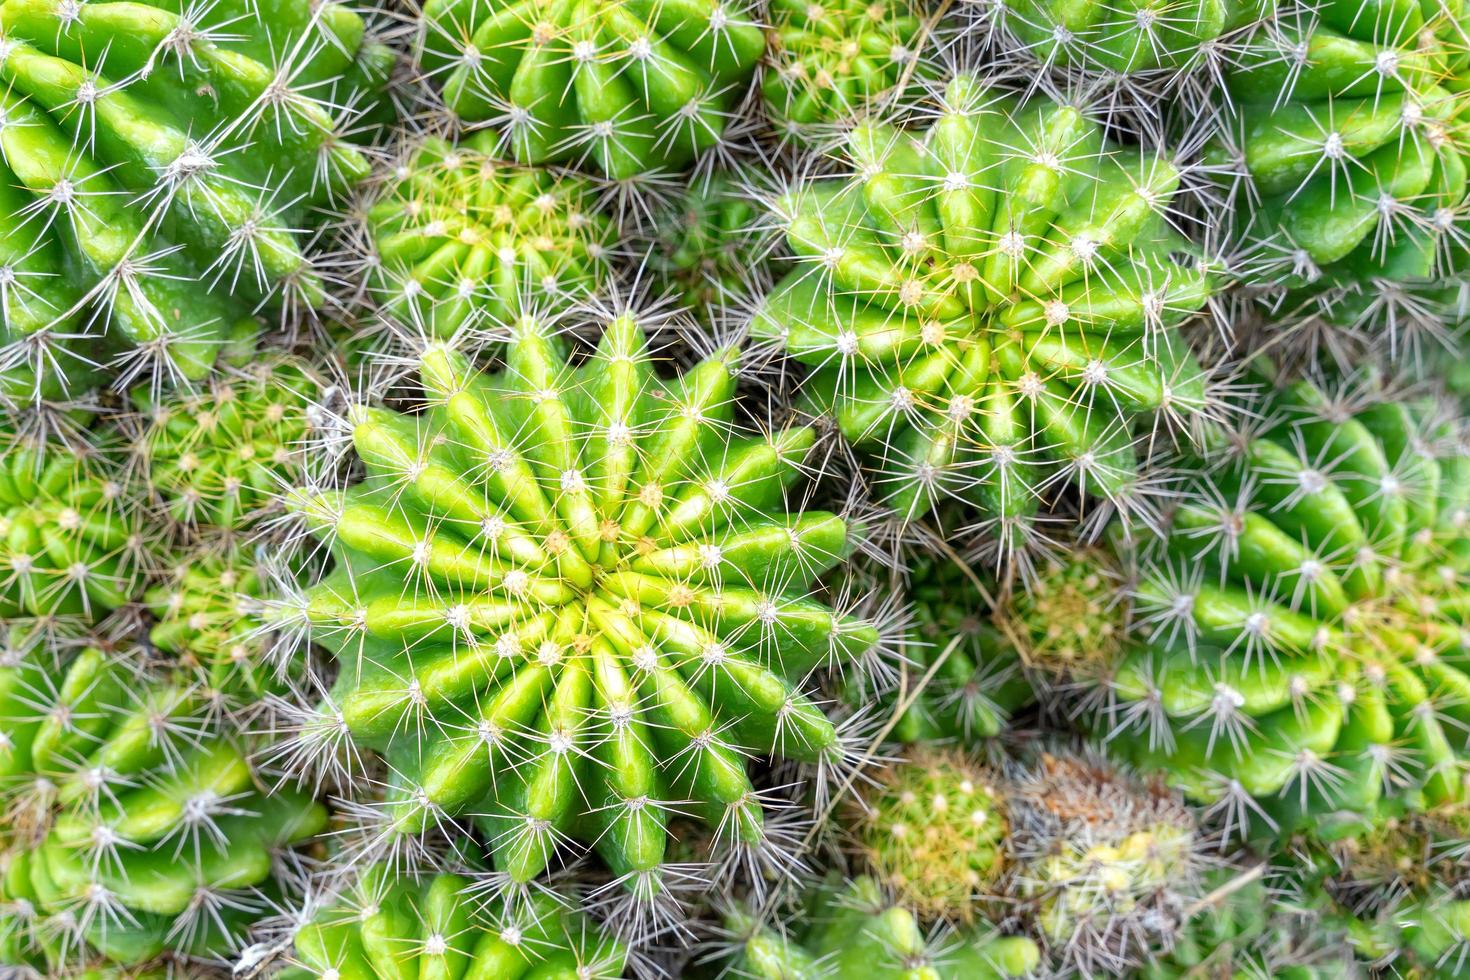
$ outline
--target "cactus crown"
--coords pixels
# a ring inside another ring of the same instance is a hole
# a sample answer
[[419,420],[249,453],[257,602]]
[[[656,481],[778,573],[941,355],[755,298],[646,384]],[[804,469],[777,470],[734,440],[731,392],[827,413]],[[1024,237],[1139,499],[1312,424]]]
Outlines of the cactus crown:
[[393,833],[412,833],[456,813],[473,814],[487,830],[496,866],[518,882],[546,867],[556,843],[571,836],[593,841],[614,872],[635,889],[657,880],[671,811],[696,814],[739,850],[764,850],[762,799],[745,773],[746,752],[830,765],[845,756],[841,735],[801,688],[810,671],[864,654],[878,639],[874,630],[806,594],[809,584],[843,555],[847,530],[841,517],[782,504],[814,436],[805,427],[753,434],[735,419],[735,354],[723,347],[677,378],[662,380],[637,315],[620,312],[605,323],[596,347],[573,358],[564,338],[532,318],[519,321],[508,340],[503,370],[485,373],[446,345],[432,343],[418,360],[425,410],[415,415],[359,405],[348,413],[352,441],[368,477],[345,491],[302,489],[289,503],[334,549],[337,570],[305,594],[298,609],[314,640],[334,650],[343,668],[322,719],[385,754],[392,773],[388,813]]
[[595,186],[588,178],[508,165],[495,159],[494,135],[481,131],[455,144],[434,136],[417,142],[368,204],[366,219],[373,246],[374,292],[385,313],[427,337],[452,338],[465,329],[487,330],[514,322],[533,295],[537,313],[552,313],[591,298],[610,282],[609,250],[615,243],[615,228],[597,204]]
[[904,518],[919,516],[947,496],[966,500],[1006,528],[1035,509],[1044,487],[1062,473],[1090,492],[1122,501],[1138,489],[1132,418],[1156,410],[1187,416],[1205,404],[1204,374],[1171,327],[1201,308],[1212,290],[1209,266],[1169,225],[1180,170],[1157,153],[1108,145],[1100,128],[1076,107],[1041,97],[1022,99],[963,75],[949,83],[927,131],[908,134],[880,124],[857,127],[849,138],[850,176],[802,182],[776,205],[798,267],[781,280],[752,329],[813,369],[802,390],[812,410],[833,415],[841,433],[872,457],[877,491]]

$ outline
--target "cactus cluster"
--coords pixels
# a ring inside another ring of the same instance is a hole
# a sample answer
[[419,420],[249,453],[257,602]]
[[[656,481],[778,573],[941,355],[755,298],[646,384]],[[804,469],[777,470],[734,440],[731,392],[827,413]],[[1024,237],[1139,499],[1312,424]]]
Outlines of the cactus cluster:
[[877,980],[1330,980],[1470,977],[1470,385],[1466,373],[1470,15],[1452,0],[365,0],[0,0],[0,977],[30,980],[571,980],[655,977]]

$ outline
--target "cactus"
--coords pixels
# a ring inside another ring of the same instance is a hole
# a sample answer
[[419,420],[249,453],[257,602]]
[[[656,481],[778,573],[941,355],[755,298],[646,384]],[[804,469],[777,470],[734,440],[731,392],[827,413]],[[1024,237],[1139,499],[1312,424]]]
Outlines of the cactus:
[[49,622],[70,619],[90,623],[137,597],[151,551],[151,537],[135,493],[117,463],[117,453],[106,433],[67,444],[30,433],[0,428],[0,585],[0,619],[32,617]]
[[322,908],[295,933],[291,966],[276,976],[281,980],[394,980],[403,976],[456,977],[478,980],[527,980],[561,978],[584,980],[613,980],[623,976],[630,952],[620,940],[570,905],[570,898],[541,891],[516,904],[482,895],[475,876],[445,872],[415,877],[376,864],[364,868],[344,894]]
[[1016,651],[1024,666],[1055,681],[1093,682],[1106,675],[1123,653],[1127,629],[1122,574],[1105,548],[1075,546],[1043,558],[1038,569],[1026,583],[1013,583],[1009,596],[997,609],[997,626]]
[[300,455],[312,427],[306,413],[319,385],[307,365],[290,357],[270,356],[244,367],[214,375],[197,390],[157,394],[140,385],[130,393],[135,413],[122,421],[131,438],[132,463],[169,518],[187,528],[242,533],[257,525],[274,504],[281,489],[293,482],[303,463]]
[[441,86],[444,103],[461,121],[490,123],[499,134],[501,153],[524,163],[568,162],[593,167],[617,181],[685,168],[699,152],[717,145],[764,48],[764,36],[746,9],[714,0],[695,0],[677,4],[663,0],[625,0],[596,4],[527,0],[500,6],[480,0],[432,0],[421,10],[418,43],[420,69]]
[[802,182],[776,205],[799,266],[781,281],[753,324],[754,332],[812,368],[802,390],[811,410],[832,415],[843,435],[871,457],[877,493],[905,519],[922,515],[939,499],[960,497],[1009,529],[1033,511],[1045,487],[1068,476],[1087,492],[1123,502],[1138,490],[1133,419],[1156,410],[1187,416],[1205,404],[1204,374],[1171,326],[1202,307],[1214,281],[1198,250],[1167,229],[1180,170],[1157,154],[1108,145],[1098,126],[1075,107],[1042,98],[1019,100],[963,75],[950,83],[930,129],[908,135],[880,125],[858,127],[850,139],[851,177]]
[[1103,720],[1118,752],[1146,766],[1162,768],[1192,798],[1230,812],[1227,824],[1267,837],[1300,831],[1326,839],[1365,832],[1384,817],[1460,801],[1465,795],[1466,737],[1461,717],[1470,681],[1464,664],[1463,579],[1469,458],[1458,444],[1458,428],[1431,400],[1372,381],[1272,378],[1263,380],[1277,389],[1264,406],[1246,406],[1258,422],[1220,435],[1210,459],[1197,463],[1158,544],[1131,549],[1138,572],[1135,615],[1149,642],[1130,650],[1111,678],[1109,717]]
[[930,30],[924,5],[908,0],[834,0],[828,3],[804,3],[799,0],[780,0],[772,5],[767,60],[761,82],[762,95],[771,122],[783,139],[809,144],[842,127],[883,101],[933,78],[932,68],[922,56]]
[[919,746],[898,762],[877,772],[873,788],[865,790],[852,818],[852,846],[877,880],[892,888],[898,900],[925,921],[972,922],[981,899],[993,892],[1005,869],[1006,804],[995,773],[969,760],[963,752]]
[[564,339],[530,317],[517,323],[500,372],[485,373],[447,345],[431,342],[418,360],[425,410],[416,416],[359,404],[347,412],[352,441],[368,478],[343,492],[305,487],[288,504],[336,555],[336,571],[281,608],[342,664],[336,687],[303,738],[326,753],[345,730],[354,744],[384,753],[390,772],[388,834],[415,834],[455,814],[473,815],[486,832],[497,869],[520,883],[541,873],[561,839],[587,839],[636,898],[658,895],[669,813],[691,814],[718,828],[724,843],[759,855],[773,845],[762,835],[763,801],[744,770],[746,753],[836,766],[845,760],[843,738],[801,687],[810,671],[864,654],[878,641],[875,629],[803,594],[812,579],[843,557],[847,525],[836,514],[788,508],[781,502],[815,436],[805,427],[750,434],[733,420],[736,352],[722,347],[678,378],[661,380],[637,315],[624,311],[606,321],[596,348],[571,359]]
[[1253,868],[1225,867],[1208,873],[1203,881],[1208,892],[1197,904],[1203,906],[1186,921],[1167,947],[1161,949],[1137,971],[1138,980],[1183,980],[1215,978],[1279,978],[1283,980],[1324,980],[1354,976],[1357,972],[1343,932],[1332,921],[1295,897],[1267,884],[1261,865]]
[[494,133],[483,131],[455,144],[434,136],[415,143],[367,205],[366,218],[373,249],[373,292],[383,310],[392,318],[431,337],[450,338],[465,328],[489,329],[511,323],[531,305],[537,313],[551,313],[593,297],[610,282],[609,250],[615,243],[615,228],[598,207],[595,185],[587,178],[497,162]]
[[1117,972],[1145,962],[1149,948],[1170,943],[1197,900],[1208,841],[1183,801],[1157,781],[1143,781],[1101,757],[1047,754],[1006,788],[1011,833],[1007,850],[1016,872],[1009,891],[1020,904],[1018,914],[1057,961],[1086,975]]
[[1248,190],[1236,194],[1239,207],[1216,209],[1216,214],[1235,217],[1246,248],[1247,284],[1265,282],[1295,290],[1294,301],[1308,302],[1335,321],[1380,328],[1383,302],[1406,284],[1433,282],[1450,273],[1461,244],[1466,203],[1466,142],[1462,120],[1463,26],[1448,7],[1400,5],[1365,16],[1356,4],[1326,4],[1308,17],[1291,18],[1247,43],[1225,80],[1236,109],[1210,153],[1210,163],[1248,179]]
[[218,356],[255,333],[258,304],[280,294],[310,306],[321,302],[322,288],[297,229],[310,211],[367,174],[362,152],[345,142],[319,94],[335,82],[338,103],[354,100],[344,83],[351,77],[368,86],[382,80],[384,48],[363,40],[363,20],[340,5],[287,0],[265,7],[239,0],[179,11],[167,4],[8,0],[0,8],[3,33],[4,192],[0,192],[5,318],[0,355],[10,393],[51,397],[60,387],[85,385],[88,369],[120,350],[123,382],[148,368],[157,380],[204,377]]
[[[884,717],[903,706],[890,738],[901,743],[970,742],[999,735],[1011,715],[1034,700],[1034,692],[1022,672],[1014,644],[994,625],[991,599],[952,561],[924,556],[913,559],[908,594],[914,616],[901,651],[908,662],[908,683],[881,695]],[[854,690],[851,695],[867,702],[870,692]],[[882,584],[874,583],[872,591],[882,593]]]
[[652,222],[656,232],[647,246],[646,263],[657,287],[693,311],[702,323],[718,323],[723,315],[764,295],[771,285],[768,241],[758,225],[759,209],[748,188],[742,187],[740,171],[722,171],[705,180],[697,180]]
[[54,656],[38,651],[0,665],[0,697],[8,723],[0,759],[6,820],[1,924],[12,966],[58,970],[97,955],[120,965],[142,964],[166,952],[217,959],[236,949],[244,929],[285,896],[282,850],[317,833],[326,823],[325,808],[289,788],[262,794],[238,738],[208,721],[209,706],[188,681],[138,671],[138,650],[109,653],[90,647],[73,655]]
[[811,889],[782,926],[764,923],[748,910],[735,909],[726,918],[726,929],[732,936],[729,968],[735,975],[762,980],[993,980],[1030,975],[1040,963],[1039,949],[1026,938],[998,936],[983,930],[945,931],[927,936],[909,909],[889,903],[874,879],[862,877],[846,883],[833,877]]
[[1229,61],[1224,48],[1240,34],[1273,14],[1277,0],[1184,0],[1124,0],[1120,2],[1089,0],[1068,3],[1057,0],[987,0],[983,5],[986,17],[996,21],[1006,48],[1020,48],[1046,65],[1110,75],[1166,74],[1176,80],[1190,72],[1216,69]]
[[[233,706],[251,708],[268,693],[282,693],[282,674],[271,660],[275,640],[265,605],[265,585],[271,576],[249,548],[213,542],[179,553],[179,562],[144,594],[145,604],[155,618],[148,639],[159,650],[171,655],[183,670],[192,674],[206,691]],[[300,662],[294,657],[285,671],[289,677],[302,674]]]

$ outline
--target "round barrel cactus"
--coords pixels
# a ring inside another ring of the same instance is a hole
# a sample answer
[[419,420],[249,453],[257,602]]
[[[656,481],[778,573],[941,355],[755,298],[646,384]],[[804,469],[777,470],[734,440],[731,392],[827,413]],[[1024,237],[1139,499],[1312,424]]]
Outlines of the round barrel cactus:
[[307,412],[320,384],[305,364],[290,357],[270,356],[246,366],[216,373],[196,389],[157,393],[139,385],[130,393],[135,414],[123,421],[131,438],[132,464],[168,516],[184,527],[230,533],[247,531],[274,505],[282,488],[292,483],[303,462],[301,454],[312,427]]
[[522,163],[568,162],[592,167],[616,181],[684,168],[702,151],[718,144],[764,49],[764,35],[747,8],[719,0],[684,0],[678,4],[641,0],[583,3],[526,0],[505,4],[476,0],[430,0],[420,13],[419,60],[422,71],[439,85],[447,107],[464,122],[487,122],[498,131],[504,151]]
[[4,191],[0,191],[0,275],[5,295],[0,368],[10,394],[53,398],[59,389],[85,386],[89,371],[118,351],[123,381],[146,369],[157,379],[202,378],[220,354],[256,332],[254,314],[264,300],[283,296],[314,307],[324,295],[300,230],[310,211],[367,174],[363,154],[346,141],[330,107],[355,100],[351,86],[374,87],[383,80],[385,48],[365,41],[363,19],[340,4],[289,0],[228,0],[195,10],[165,3],[4,0],[0,15],[5,40],[0,65]]
[[1018,47],[1046,65],[1117,75],[1132,75],[1161,71],[1177,78],[1185,72],[1228,62],[1225,45],[1227,37],[1259,23],[1274,12],[1277,0],[1070,0],[982,0],[987,18],[992,18],[1006,35],[1007,47]]
[[[1331,305],[1344,303],[1341,293],[1372,279],[1394,284],[1438,278],[1449,268],[1462,240],[1466,197],[1466,141],[1462,116],[1464,26],[1458,13],[1446,5],[1386,4],[1369,9],[1353,3],[1327,3],[1314,10],[1314,19],[1290,19],[1246,44],[1225,77],[1235,116],[1211,152],[1213,163],[1248,178],[1251,192],[1238,195],[1235,220],[1245,242],[1250,279],[1304,290]],[[1381,306],[1381,288],[1357,289],[1358,302],[1345,302],[1340,318]]]
[[933,71],[921,56],[928,40],[925,5],[909,0],[831,0],[809,3],[798,0],[778,0],[772,3],[767,62],[761,82],[762,97],[773,125],[784,139],[810,143],[854,120],[879,100],[932,77]]
[[501,371],[484,371],[443,343],[429,344],[418,361],[424,411],[413,415],[359,404],[346,412],[353,446],[367,476],[346,490],[299,489],[287,501],[337,558],[334,572],[286,607],[341,664],[336,687],[303,737],[327,749],[345,733],[354,745],[382,752],[390,769],[388,834],[415,834],[457,813],[472,817],[486,832],[497,869],[522,883],[542,872],[560,840],[589,840],[636,897],[658,892],[670,814],[689,814],[717,827],[722,841],[757,857],[776,847],[763,833],[764,801],[746,773],[746,756],[774,756],[828,766],[842,764],[843,737],[802,687],[815,667],[840,665],[875,646],[877,631],[806,594],[812,580],[843,557],[848,530],[842,517],[782,503],[815,436],[804,427],[754,433],[735,420],[736,352],[722,347],[682,374],[663,379],[636,315],[622,312],[605,323],[595,349],[575,352],[545,323],[527,317],[514,326]]
[[924,930],[909,909],[889,901],[876,881],[866,876],[848,882],[832,877],[810,889],[779,923],[766,924],[748,910],[738,909],[727,915],[725,926],[731,937],[730,973],[759,980],[995,980],[1030,975],[1040,963],[1040,951],[1029,938],[999,936],[988,930]]
[[596,186],[587,178],[498,162],[494,134],[484,130],[456,144],[433,136],[414,145],[368,204],[366,218],[373,249],[373,292],[383,310],[398,322],[432,337],[449,338],[466,328],[488,329],[513,322],[527,308],[547,314],[591,298],[612,280],[609,251],[616,243],[616,229],[598,206]]
[[1045,489],[1065,477],[1089,493],[1124,502],[1137,488],[1134,420],[1158,412],[1187,416],[1205,403],[1205,376],[1173,326],[1203,307],[1213,288],[1212,270],[1199,251],[1170,229],[1171,203],[1181,175],[1177,167],[1155,152],[1112,145],[1080,108],[1038,97],[1023,100],[963,75],[950,83],[928,129],[905,133],[880,124],[857,127],[849,140],[850,175],[801,183],[776,204],[797,266],[779,283],[753,323],[754,333],[810,367],[802,392],[812,411],[832,416],[840,432],[870,458],[876,493],[904,518],[918,517],[947,496],[962,499],[1009,527],[1032,513]]
[[285,786],[265,794],[237,736],[210,721],[210,705],[188,681],[138,672],[139,650],[110,653],[91,647],[70,656],[32,652],[0,664],[0,699],[7,722],[0,758],[5,811],[3,875],[0,879],[0,929],[7,964],[42,971],[46,976],[97,956],[120,965],[147,963],[162,953],[219,960],[238,948],[245,929],[288,896],[282,851],[322,830],[327,819],[324,807]]
[[153,540],[136,493],[117,464],[118,456],[105,433],[87,441],[64,443],[0,428],[0,579],[0,618],[25,617],[49,621],[73,619],[90,623],[137,597]]
[[1458,802],[1466,796],[1467,728],[1464,717],[1470,674],[1465,658],[1470,455],[1461,445],[1459,424],[1431,401],[1370,382],[1279,378],[1263,381],[1276,390],[1243,431],[1220,433],[1217,451],[1182,490],[1160,542],[1135,549],[1137,619],[1146,635],[1122,660],[1111,678],[1108,725],[1116,752],[1165,771],[1191,798],[1226,810],[1233,830],[1246,823],[1263,836],[1299,832],[1327,838],[1364,832],[1397,813]]
[[406,976],[457,978],[468,980],[614,980],[623,977],[630,951],[618,938],[571,906],[571,897],[539,890],[522,903],[486,898],[473,876],[454,872],[409,876],[377,863],[362,870],[348,889],[296,930],[288,968],[274,975],[280,980],[393,980]]

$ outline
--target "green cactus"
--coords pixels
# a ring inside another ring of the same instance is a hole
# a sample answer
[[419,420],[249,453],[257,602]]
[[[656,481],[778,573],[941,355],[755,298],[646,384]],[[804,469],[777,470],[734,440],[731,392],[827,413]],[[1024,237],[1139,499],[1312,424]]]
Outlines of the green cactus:
[[913,0],[832,0],[826,3],[806,3],[801,0],[779,0],[771,5],[772,24],[768,30],[767,64],[761,82],[762,97],[773,125],[783,138],[806,144],[840,129],[879,102],[933,77],[933,66],[922,57],[930,27],[924,5]]
[[1262,869],[1227,866],[1204,876],[1205,895],[1196,903],[1199,907],[1166,946],[1158,950],[1137,972],[1137,980],[1266,980],[1329,980],[1356,975],[1352,954],[1347,951],[1345,934],[1311,907],[1269,885]]
[[1197,249],[1169,230],[1170,204],[1179,180],[1179,168],[1153,153],[1112,146],[1078,108],[1039,98],[1022,101],[963,75],[949,84],[932,126],[922,133],[902,133],[885,126],[859,126],[850,139],[851,177],[801,183],[778,205],[799,267],[783,279],[756,319],[752,330],[812,369],[803,386],[811,410],[832,415],[843,435],[871,457],[876,492],[904,518],[918,517],[945,496],[963,498],[1009,529],[1033,512],[1044,489],[1064,475],[1090,493],[1122,501],[1137,489],[1133,418],[1157,411],[1187,415],[1205,403],[1204,374],[1171,326],[1202,308],[1213,288],[1209,268]]
[[491,898],[480,892],[473,877],[450,872],[416,877],[398,875],[382,865],[370,865],[359,874],[348,890],[296,931],[291,966],[277,975],[280,980],[395,980],[404,976],[456,978],[467,980],[614,980],[623,976],[630,952],[620,940],[570,905],[570,898],[538,891],[522,902]]
[[652,222],[655,232],[647,246],[645,263],[652,272],[655,286],[693,311],[703,324],[717,323],[724,314],[767,292],[771,283],[768,239],[759,227],[760,210],[749,189],[742,185],[739,171],[722,171],[705,180],[698,179]]
[[26,616],[48,621],[72,619],[89,624],[136,597],[151,553],[151,536],[136,493],[117,464],[118,455],[105,434],[70,444],[0,428],[0,571],[0,620]]
[[1023,583],[1014,583],[1006,601],[997,610],[997,626],[1019,655],[1021,662],[1029,669],[1056,681],[1094,681],[1106,675],[1122,654],[1127,631],[1126,606],[1122,601],[1123,575],[1104,548],[1075,546],[1043,558],[1033,575]]
[[[914,616],[900,652],[908,661],[908,684],[879,697],[885,717],[905,704],[890,737],[900,743],[969,742],[999,735],[1012,714],[1034,701],[1034,692],[1023,674],[1014,644],[994,625],[991,599],[951,560],[923,556],[911,560],[908,594]],[[867,702],[869,692],[854,690],[851,697]],[[873,583],[874,592],[883,590],[883,584]]]
[[250,530],[275,504],[282,489],[292,483],[303,464],[301,454],[312,427],[306,412],[320,385],[306,364],[287,356],[267,356],[244,367],[214,374],[196,390],[180,390],[159,394],[140,386],[130,392],[135,414],[123,421],[131,439],[132,463],[166,513],[183,527],[232,533]]
[[0,699],[7,724],[0,756],[0,796],[6,813],[4,874],[0,878],[0,931],[6,938],[3,951],[10,965],[59,970],[95,954],[120,965],[145,963],[166,951],[208,958],[224,957],[238,946],[244,929],[286,896],[277,865],[282,850],[317,833],[326,824],[325,808],[287,787],[264,794],[236,736],[209,722],[209,705],[187,681],[139,673],[137,650],[111,654],[91,647],[68,658],[37,652],[0,665]]
[[591,166],[617,181],[685,167],[701,152],[717,145],[764,48],[764,36],[748,10],[716,0],[617,0],[605,3],[532,0],[497,5],[483,0],[438,0],[425,4],[420,19],[418,50],[422,72],[439,83],[447,107],[463,122],[487,122],[498,130],[504,151],[522,163],[570,162]]
[[[296,229],[312,210],[367,174],[366,158],[342,138],[328,107],[318,100],[323,87],[356,76],[364,85],[381,81],[386,48],[363,40],[364,21],[342,5],[286,0],[266,4],[235,0],[180,10],[168,3],[7,0],[0,7],[0,70],[4,191],[0,191],[0,276],[5,300],[0,352],[3,386],[14,397],[54,397],[59,390],[86,386],[92,369],[118,350],[123,380],[150,369],[156,380],[203,377],[221,353],[230,351],[257,329],[253,314],[262,300],[282,296],[310,306],[322,301],[322,285]],[[354,95],[336,84],[333,96],[340,104]]]
[[616,243],[616,229],[598,206],[595,185],[587,178],[497,162],[494,133],[483,131],[455,144],[436,137],[417,142],[368,204],[366,218],[373,245],[373,291],[382,309],[396,320],[431,337],[450,338],[466,327],[484,330],[512,323],[530,305],[537,313],[550,313],[593,297],[612,280],[609,251]]
[[[211,542],[190,550],[178,552],[178,562],[144,594],[145,604],[156,620],[149,631],[150,642],[193,676],[205,690],[242,707],[251,707],[268,693],[281,693],[283,679],[270,657],[275,640],[263,601],[269,576],[252,550],[240,545]],[[287,675],[302,674],[299,658],[292,658]]]
[[1005,47],[1019,47],[1046,65],[1119,75],[1164,71],[1176,78],[1189,71],[1205,70],[1229,60],[1222,48],[1228,38],[1272,16],[1277,0],[1041,0],[1002,0],[985,6],[985,15],[993,19],[1005,39]]
[[893,890],[897,900],[925,921],[972,922],[982,899],[993,892],[1005,869],[1006,806],[998,775],[956,750],[919,746],[895,763],[878,771],[870,788],[865,788],[846,825],[851,828],[851,845],[875,878]]
[[729,968],[734,975],[761,980],[993,980],[1030,975],[1040,965],[1040,951],[1031,940],[976,930],[924,932],[909,909],[890,903],[875,880],[865,876],[846,883],[834,877],[811,888],[781,926],[764,923],[748,910],[736,909],[727,916],[726,928],[733,938]]
[[826,765],[842,763],[846,750],[837,729],[801,688],[810,671],[864,654],[877,642],[877,631],[806,594],[807,585],[845,553],[847,525],[835,514],[789,508],[781,502],[815,436],[805,427],[751,434],[733,420],[736,352],[722,347],[678,378],[661,380],[636,315],[622,312],[605,323],[596,348],[571,359],[565,341],[539,320],[517,323],[500,372],[486,373],[440,342],[424,349],[418,367],[426,409],[416,416],[360,405],[347,412],[352,441],[368,477],[344,492],[302,488],[288,503],[333,550],[337,570],[294,602],[283,603],[342,664],[336,687],[302,738],[327,753],[343,737],[384,754],[390,769],[388,834],[414,834],[456,813],[470,815],[486,830],[497,869],[524,883],[545,869],[557,842],[570,837],[590,841],[635,896],[658,894],[670,812],[690,814],[718,828],[723,842],[759,855],[765,850],[762,797],[746,774],[745,755],[774,756]]
[[1217,449],[1182,491],[1160,542],[1131,549],[1138,572],[1135,615],[1149,641],[1130,650],[1111,677],[1107,726],[1116,751],[1148,767],[1161,767],[1190,797],[1229,812],[1228,825],[1268,836],[1301,832],[1325,839],[1368,831],[1386,816],[1459,802],[1467,792],[1465,620],[1466,514],[1470,499],[1470,458],[1458,442],[1458,426],[1426,398],[1356,379],[1340,382],[1267,376],[1262,382],[1275,390],[1264,406],[1246,406],[1255,423],[1220,435]]
[[1314,9],[1315,21],[1290,19],[1248,43],[1224,79],[1236,109],[1210,156],[1213,163],[1248,179],[1251,193],[1240,195],[1239,208],[1219,208],[1220,215],[1235,212],[1247,250],[1248,278],[1296,288],[1321,299],[1337,318],[1354,318],[1380,299],[1378,287],[1354,288],[1374,279],[1393,284],[1438,279],[1448,268],[1463,236],[1466,195],[1466,139],[1463,116],[1464,22],[1448,5],[1395,3],[1365,8],[1356,3],[1331,2]]

